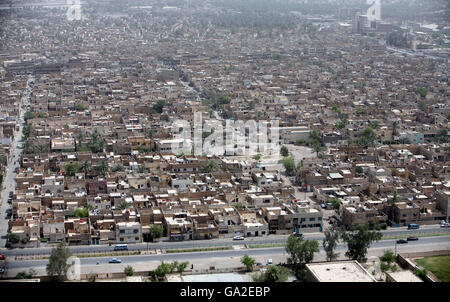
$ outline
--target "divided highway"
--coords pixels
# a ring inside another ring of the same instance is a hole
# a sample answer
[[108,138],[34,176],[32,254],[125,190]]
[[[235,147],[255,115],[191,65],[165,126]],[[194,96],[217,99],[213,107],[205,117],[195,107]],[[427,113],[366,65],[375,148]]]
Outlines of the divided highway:
[[[137,270],[148,270],[156,268],[162,260],[167,262],[176,261],[188,261],[193,264],[195,269],[205,269],[211,266],[227,268],[241,266],[240,259],[245,253],[259,261],[265,263],[270,257],[274,263],[285,262],[287,256],[283,247],[277,247],[273,248],[224,250],[224,251],[162,254],[121,256],[122,264],[108,264],[109,257],[80,258],[81,273],[87,273],[91,272],[104,273],[123,272],[124,267],[131,265]],[[446,250],[450,249],[450,236],[437,236],[424,238],[401,245],[397,244],[397,252],[406,253],[411,252],[435,250]],[[27,270],[32,268],[39,273],[44,273],[48,260],[26,260],[16,261],[10,260],[8,263],[8,276],[14,276],[18,272]],[[381,241],[373,243],[368,253],[368,257],[378,257],[387,249],[395,250],[395,240],[381,240]],[[337,250],[340,254],[340,259],[345,259],[345,252],[347,248],[346,243],[339,243]],[[319,253],[315,255],[315,261],[325,261],[325,254],[320,244]]]

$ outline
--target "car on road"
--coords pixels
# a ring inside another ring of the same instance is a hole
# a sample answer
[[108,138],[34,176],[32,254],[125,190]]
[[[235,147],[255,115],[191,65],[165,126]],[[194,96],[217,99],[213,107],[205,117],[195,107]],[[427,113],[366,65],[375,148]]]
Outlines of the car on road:
[[440,224],[440,227],[450,227],[450,223],[448,223],[444,220],[442,220]]
[[411,237],[407,237],[407,241],[415,241],[419,240],[419,238],[414,236],[409,236]]
[[244,240],[245,238],[241,236],[235,236],[234,235],[233,240]]
[[293,232],[292,236],[293,235],[296,237],[303,237],[303,234],[301,233]]
[[4,268],[0,268],[0,274],[2,274],[6,271],[5,270]]
[[109,263],[121,263],[121,260],[116,258],[111,258],[110,260],[109,258]]
[[11,204],[12,202],[12,198],[8,198],[7,203]]
[[398,244],[404,244],[408,243],[408,241],[404,239],[400,239],[395,242]]

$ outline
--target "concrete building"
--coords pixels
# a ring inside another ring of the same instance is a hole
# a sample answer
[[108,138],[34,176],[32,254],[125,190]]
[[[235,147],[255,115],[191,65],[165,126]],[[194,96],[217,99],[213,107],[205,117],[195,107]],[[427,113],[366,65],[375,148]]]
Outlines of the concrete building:
[[334,262],[312,263],[306,264],[307,274],[307,281],[310,282],[377,282],[375,278],[365,269],[363,268],[361,264],[354,260],[350,261],[338,261]]

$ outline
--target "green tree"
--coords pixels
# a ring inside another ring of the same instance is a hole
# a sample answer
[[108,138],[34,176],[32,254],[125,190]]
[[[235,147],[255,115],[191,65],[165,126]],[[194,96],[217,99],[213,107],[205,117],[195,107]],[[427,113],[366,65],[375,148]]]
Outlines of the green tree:
[[301,237],[297,237],[292,235],[288,238],[285,249],[289,256],[287,260],[288,264],[293,267],[297,278],[301,281],[306,281],[306,264],[312,262],[314,257],[314,253],[319,252],[318,248],[319,244],[317,240],[305,240]]
[[436,135],[435,137],[435,141],[438,143],[444,143],[444,144],[448,142],[448,130],[446,129],[440,129]]
[[64,166],[64,167],[66,175],[71,176],[75,176],[76,172],[77,174],[79,170],[79,166],[78,163],[69,163]]
[[450,121],[450,110],[448,113],[447,111],[446,118],[449,123]]
[[61,241],[56,247],[52,249],[50,257],[49,262],[46,267],[47,273],[51,278],[57,281],[62,281],[66,278],[68,270],[74,263],[68,263],[68,259],[72,254],[69,248],[66,247],[65,241]]
[[284,157],[285,157],[289,156],[289,151],[287,147],[286,146],[282,146],[280,150],[280,154]]
[[261,159],[261,155],[259,154],[257,154],[253,156],[253,158],[254,160],[259,161]]
[[246,267],[248,271],[252,271],[253,269],[253,267],[256,263],[255,259],[252,258],[246,254],[240,259],[240,261],[241,263],[246,266]]
[[117,172],[125,170],[124,169],[124,167],[120,164],[116,164],[112,169],[113,172]]
[[390,219],[391,219],[393,225],[394,223],[395,205],[396,203],[401,202],[401,198],[398,196],[396,192],[394,192],[393,197],[388,199],[387,202],[388,205],[391,211]]
[[99,171],[102,176],[103,176],[108,172],[109,168],[108,164],[106,160],[101,160],[99,163],[98,167],[97,165],[97,170]]
[[154,225],[150,226],[150,231],[152,238],[153,239],[157,239],[162,237],[164,231],[162,226],[157,225]]
[[84,160],[80,166],[79,170],[84,172],[86,175],[91,169],[91,163],[89,161],[85,160]]
[[176,268],[177,272],[181,274],[181,272],[182,274],[187,267],[188,267],[189,263],[187,260],[186,262],[184,262],[178,263],[178,264]]
[[420,278],[425,281],[427,276],[427,270],[425,269],[422,270],[417,268],[414,270],[414,274]]
[[77,208],[74,212],[74,216],[77,217],[82,218],[89,217],[89,210],[86,208]]
[[255,282],[267,282],[271,283],[276,282],[286,282],[288,278],[290,273],[289,269],[286,268],[281,266],[276,265],[274,266],[270,266],[264,273],[254,274],[252,277]]
[[202,169],[202,173],[210,173],[216,171],[218,168],[218,166],[216,162],[212,160],[210,160]]
[[134,271],[133,267],[129,266],[127,266],[126,268],[125,266],[124,272],[126,276],[132,276],[134,275]]
[[147,134],[149,138],[153,138],[155,134],[156,133],[154,129],[149,129],[147,133]]
[[396,258],[396,257],[393,251],[391,250],[385,250],[383,256],[379,257],[380,260],[388,263],[389,264],[395,262]]
[[146,169],[145,165],[139,165],[138,168],[138,173],[146,173],[147,171],[147,167]]
[[120,203],[118,207],[120,210],[126,210],[124,209],[128,208],[128,203],[125,201],[124,201]]
[[33,119],[35,116],[34,112],[30,111],[27,111],[24,115],[24,119],[26,123],[29,119]]
[[361,132],[359,141],[358,142],[361,146],[365,147],[365,148],[374,146],[375,145],[376,137],[377,139],[376,134],[373,129],[369,126],[368,126]]
[[171,272],[171,265],[168,263],[163,262],[165,261],[161,261],[161,263],[153,272],[154,278],[160,280],[164,279],[165,276]]
[[353,224],[351,231],[343,233],[342,238],[348,245],[348,249],[346,253],[346,256],[354,260],[361,261],[364,259],[367,253],[368,249],[373,241],[379,241],[383,236],[381,232],[377,231],[370,231],[367,224]]
[[333,207],[335,210],[339,210],[341,203],[340,199],[336,198],[332,198],[328,201],[331,203],[332,203]]
[[355,172],[359,174],[363,173],[363,168],[360,166],[356,166],[355,168]]
[[321,137],[320,133],[316,130],[312,130],[311,132],[310,130],[309,139],[312,141],[317,141],[321,142]]
[[76,111],[84,111],[88,109],[88,106],[87,106],[83,104],[76,104],[74,107]]
[[166,104],[165,100],[159,100],[152,106],[154,107],[152,107],[154,111],[160,114],[163,112],[163,109]]
[[25,271],[17,273],[15,279],[32,279],[37,273],[34,269],[30,269],[29,272],[25,272]]
[[423,98],[425,98],[427,94],[427,92],[428,92],[426,88],[420,87],[419,86],[416,90],[416,93],[420,95]]
[[336,260],[340,253],[336,253],[335,250],[339,241],[342,232],[339,228],[334,225],[329,228],[325,230],[324,234],[325,236],[322,243],[324,249],[326,253],[326,257],[327,261],[332,261]]
[[14,244],[19,242],[20,241],[20,237],[16,234],[12,233],[9,233],[8,236],[8,241]]
[[291,176],[294,175],[295,175],[296,169],[294,161],[292,157],[287,157],[282,160],[282,163],[286,171],[287,175]]

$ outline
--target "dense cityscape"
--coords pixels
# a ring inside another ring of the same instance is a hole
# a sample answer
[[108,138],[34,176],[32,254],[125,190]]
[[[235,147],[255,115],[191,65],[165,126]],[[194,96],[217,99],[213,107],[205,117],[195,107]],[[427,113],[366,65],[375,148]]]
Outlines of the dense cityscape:
[[[449,85],[450,9],[447,1],[336,0],[332,1],[209,0],[67,1],[1,0],[0,5],[0,145],[1,216],[0,221],[0,277],[9,280],[59,281],[274,282],[450,282],[450,92]],[[76,255],[75,272],[55,266]]]

